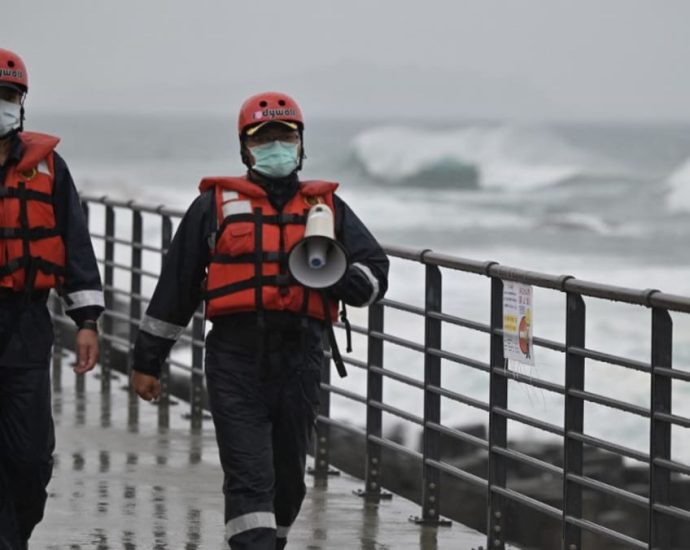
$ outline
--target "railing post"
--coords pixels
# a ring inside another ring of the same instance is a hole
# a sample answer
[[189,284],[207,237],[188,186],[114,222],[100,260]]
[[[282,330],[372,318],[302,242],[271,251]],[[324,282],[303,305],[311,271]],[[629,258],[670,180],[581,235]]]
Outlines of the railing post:
[[649,522],[649,538],[648,549],[653,550],[669,550],[671,546],[670,534],[671,530],[663,514],[655,511],[654,506],[658,504],[670,505],[671,472],[666,468],[656,464],[658,459],[671,460],[671,426],[669,422],[655,418],[657,413],[672,414],[672,378],[656,373],[657,368],[672,368],[672,344],[673,326],[672,319],[668,311],[660,308],[652,308],[652,336],[651,363],[652,371],[651,388],[650,453]]
[[[160,396],[158,402],[158,425],[160,429],[169,427],[170,388],[170,362],[166,359],[162,366],[160,376]],[[163,264],[164,258],[172,240],[172,222],[169,216],[162,214],[161,221],[161,270]]]
[[370,306],[368,318],[368,352],[367,363],[368,367],[367,380],[366,432],[365,479],[365,489],[357,492],[359,496],[375,499],[391,498],[390,494],[381,491],[381,448],[379,444],[370,440],[370,436],[381,437],[382,433],[382,410],[370,403],[375,402],[382,402],[383,386],[382,376],[372,371],[370,367],[374,366],[382,368],[384,361],[384,341],[374,333],[382,334],[384,330],[384,308],[379,302]]
[[[339,471],[330,468],[330,425],[326,423],[317,424],[314,451],[314,468],[309,469],[308,473],[314,476],[315,479],[326,479],[331,475],[339,475]],[[330,418],[330,392],[322,387],[320,390],[320,396],[319,415]],[[331,380],[330,365],[331,361],[330,357],[324,354],[321,371],[321,385],[330,385]],[[325,332],[322,337],[324,351],[330,351],[330,347],[329,340]]]
[[574,293],[566,293],[566,331],[565,342],[566,346],[565,369],[564,429],[563,516],[563,546],[565,550],[582,550],[582,537],[581,528],[568,522],[568,518],[582,519],[583,508],[581,485],[570,480],[569,475],[581,476],[583,472],[583,442],[574,438],[570,434],[582,434],[584,426],[584,403],[582,398],[571,395],[572,390],[585,391],[585,358],[570,351],[572,347],[585,348],[586,306],[581,295]]
[[104,253],[104,294],[105,310],[102,321],[102,329],[104,337],[102,340],[101,369],[101,389],[102,393],[110,393],[111,387],[111,373],[112,343],[108,338],[113,336],[114,332],[113,328],[114,324],[113,318],[108,314],[114,311],[114,265],[113,267],[115,244],[113,240],[115,237],[115,215],[114,208],[109,205],[105,207],[105,230]]
[[508,389],[507,377],[497,374],[494,370],[503,370],[507,368],[503,347],[503,337],[501,333],[503,322],[503,282],[500,278],[492,277],[491,282],[491,340],[490,355],[491,371],[490,376],[489,443],[488,466],[488,521],[487,542],[488,548],[502,550],[505,546],[504,536],[505,522],[504,498],[493,491],[493,487],[506,488],[506,470],[505,459],[499,454],[494,452],[494,448],[507,448],[507,418],[494,410],[497,408],[506,409]]
[[441,418],[441,399],[438,393],[429,389],[429,387],[441,387],[441,359],[438,355],[429,353],[431,349],[440,350],[442,343],[442,320],[429,317],[429,313],[442,313],[442,276],[439,266],[426,264],[425,296],[425,313],[424,408],[423,451],[422,518],[415,518],[416,523],[450,526],[450,522],[439,520],[440,506],[440,472],[435,466],[429,465],[427,461],[440,462],[440,434],[436,429],[430,428],[429,424],[440,424]]
[[203,418],[202,393],[203,385],[203,355],[204,327],[203,306],[200,306],[198,310],[194,313],[192,328],[192,368],[190,385],[191,429],[195,431],[201,429]]
[[[141,319],[141,299],[142,277],[141,273],[142,263],[142,250],[141,246],[143,237],[143,225],[141,212],[133,209],[132,214],[131,271],[130,296],[130,313],[128,363],[128,375],[131,375],[133,364],[133,357],[134,345],[138,331],[139,323]],[[128,425],[132,428],[138,424],[138,400],[134,391],[130,385],[129,394],[129,414]]]

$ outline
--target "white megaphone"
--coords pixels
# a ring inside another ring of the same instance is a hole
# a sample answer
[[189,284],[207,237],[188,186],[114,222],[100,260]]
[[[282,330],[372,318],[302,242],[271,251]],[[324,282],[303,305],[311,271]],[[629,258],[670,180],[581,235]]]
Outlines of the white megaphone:
[[316,204],[308,211],[304,238],[291,249],[288,259],[288,266],[291,274],[299,283],[308,288],[321,289],[333,286],[344,276],[347,269],[347,256],[342,245],[335,240],[333,211],[325,204]]

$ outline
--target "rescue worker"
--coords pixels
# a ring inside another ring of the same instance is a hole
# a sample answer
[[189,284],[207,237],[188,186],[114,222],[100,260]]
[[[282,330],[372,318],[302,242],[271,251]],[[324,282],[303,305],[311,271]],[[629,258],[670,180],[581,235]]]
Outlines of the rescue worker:
[[[317,412],[323,354],[322,333],[337,315],[339,301],[355,306],[365,306],[382,298],[387,289],[388,259],[376,240],[343,200],[334,194],[338,184],[321,181],[300,182],[297,174],[304,160],[302,112],[296,102],[286,94],[269,92],[250,97],[241,107],[238,126],[241,157],[248,170],[244,177],[215,177],[202,179],[199,195],[183,217],[164,262],[161,275],[140,328],[134,351],[132,382],[135,391],[145,400],[155,400],[160,393],[159,372],[166,357],[204,296],[207,316],[214,325],[206,338],[206,381],[224,475],[226,537],[232,550],[272,550],[285,548],[289,529],[298,515],[305,493],[305,463]],[[300,285],[288,272],[288,251],[304,237],[306,211],[317,202],[328,205],[335,214],[335,236],[350,256],[346,275],[323,296]]]
[[55,443],[51,406],[49,367],[53,334],[47,299],[50,289],[54,287],[65,302],[66,312],[77,324],[76,347],[79,361],[73,371],[81,375],[93,368],[98,358],[97,320],[103,308],[103,298],[99,272],[79,198],[65,161],[55,151],[59,138],[37,133],[23,131],[25,97],[28,91],[27,69],[20,57],[11,51],[0,50],[0,550],[26,549],[33,529],[42,519],[47,498],[46,487],[52,475],[52,455]]

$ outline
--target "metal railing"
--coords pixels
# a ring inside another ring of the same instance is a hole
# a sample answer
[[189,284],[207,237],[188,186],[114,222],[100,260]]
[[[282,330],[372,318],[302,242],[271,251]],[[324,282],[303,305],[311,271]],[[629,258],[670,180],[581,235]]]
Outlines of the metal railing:
[[[419,265],[425,273],[423,306],[387,299],[369,307],[367,327],[353,323],[352,331],[367,342],[366,360],[344,358],[349,367],[367,374],[364,394],[344,388],[331,380],[331,368],[323,369],[321,412],[314,451],[316,476],[328,477],[332,460],[332,429],[363,438],[364,497],[376,499],[388,496],[382,489],[387,456],[405,457],[421,465],[418,498],[422,515],[414,520],[425,525],[444,525],[440,515],[454,516],[442,502],[444,486],[454,481],[485,493],[485,527],[489,549],[503,549],[511,538],[511,521],[526,510],[560,526],[560,547],[566,550],[586,548],[640,548],[669,550],[688,546],[675,542],[690,520],[690,511],[674,504],[672,488],[677,476],[690,476],[690,466],[671,458],[672,427],[690,428],[690,419],[672,412],[673,383],[690,383],[690,372],[672,367],[673,345],[673,313],[690,314],[690,298],[655,291],[630,289],[506,267],[493,262],[481,262],[388,245],[386,252],[397,261]],[[182,211],[84,195],[83,205],[87,214],[99,208],[101,231],[91,215],[90,226],[103,271],[106,307],[102,323],[102,392],[110,391],[109,368],[129,369],[136,330],[148,300],[143,283],[154,284],[158,271],[147,270],[144,254],[161,259],[171,241],[174,221],[184,215]],[[564,355],[564,383],[560,384],[510,370],[503,351],[503,281],[514,281],[563,294],[565,319],[564,342],[535,337],[534,345]],[[587,302],[594,298],[645,307],[651,315],[651,355],[648,361],[634,360],[586,347]],[[191,360],[169,359],[161,377],[163,393],[159,408],[159,425],[168,425],[172,373],[186,372],[185,390],[192,429],[202,427],[204,394],[203,373],[204,319],[200,308],[180,343],[191,348]],[[584,428],[585,404],[599,405],[648,419],[649,453],[587,434]],[[443,312],[444,279],[442,270],[490,278],[490,316],[488,324]],[[587,360],[612,365],[647,376],[650,386],[649,407],[607,396],[585,388]],[[588,449],[596,449],[643,465],[647,481],[643,490],[630,490],[588,475],[585,466]],[[563,397],[562,426],[509,408],[509,381],[515,381]],[[633,532],[586,516],[584,497],[591,492],[639,509],[645,519]],[[563,463],[536,457],[509,444],[508,421],[527,426],[559,438]],[[509,474],[515,464],[563,481],[557,502],[545,502],[511,484]],[[486,374],[489,380],[487,401],[442,386],[443,367],[453,363]],[[489,357],[479,360],[444,349],[443,330],[452,325],[489,337]],[[488,415],[488,437],[480,437],[441,422],[442,401],[455,402]],[[474,448],[486,459],[483,473],[443,460],[441,442],[446,437]],[[383,435],[383,415],[397,417],[422,429],[422,443],[419,451]],[[384,385],[388,380],[423,391],[422,415],[384,401]],[[387,346],[401,347],[423,355],[423,367],[417,376],[408,376],[384,366]],[[386,331],[385,318],[396,311],[424,319],[423,342],[417,342]],[[358,403],[366,409],[365,417],[346,422],[331,418],[331,397]],[[144,215],[160,235],[160,244],[146,243],[144,237]],[[130,412],[136,422],[136,400],[133,395]],[[127,358],[127,364],[114,365],[116,355]],[[115,215],[132,217],[125,227]],[[127,251],[128,261],[117,254],[116,249]],[[56,348],[65,341],[58,331]],[[534,543],[512,540],[518,545]],[[67,320],[57,311],[57,320]]]

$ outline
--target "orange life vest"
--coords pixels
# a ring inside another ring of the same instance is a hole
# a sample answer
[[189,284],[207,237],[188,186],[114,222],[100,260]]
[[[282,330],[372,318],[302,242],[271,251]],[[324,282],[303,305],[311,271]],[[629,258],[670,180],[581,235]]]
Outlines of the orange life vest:
[[53,205],[54,167],[54,150],[60,138],[38,133],[24,132],[18,135],[24,147],[21,159],[16,165],[10,165],[6,174],[4,186],[0,186],[0,287],[8,287],[16,291],[25,290],[31,291],[61,286],[64,279],[65,257],[64,242],[57,227]]
[[[207,278],[206,297],[207,302],[206,315],[210,318],[220,315],[259,310],[286,310],[325,320],[323,299],[319,292],[306,289],[290,276],[287,265],[288,252],[304,237],[306,214],[310,207],[320,201],[333,209],[333,193],[339,184],[321,181],[302,182],[298,191],[279,213],[270,203],[266,192],[259,186],[244,178],[219,177],[203,179],[199,187],[201,192],[214,187],[218,223],[215,244],[212,248]],[[337,319],[337,302],[331,300],[327,305],[331,319]]]

